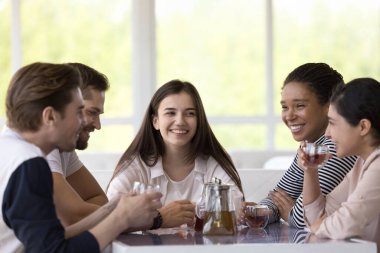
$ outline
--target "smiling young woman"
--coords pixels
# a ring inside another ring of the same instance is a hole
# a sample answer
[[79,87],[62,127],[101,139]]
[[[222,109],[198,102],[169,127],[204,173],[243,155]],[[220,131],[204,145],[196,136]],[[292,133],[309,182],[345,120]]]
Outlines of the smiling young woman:
[[[344,177],[351,169],[356,159],[355,157],[346,157],[341,159],[336,156],[335,147],[334,143],[323,135],[328,124],[328,119],[327,115],[329,106],[329,100],[335,88],[343,84],[343,78],[338,72],[325,63],[306,63],[293,70],[285,79],[281,95],[282,119],[284,123],[289,129],[293,137],[297,141],[307,141],[311,143],[327,145],[332,156],[324,166],[319,171],[319,175],[321,182],[321,189],[323,194],[327,194],[342,181]],[[302,199],[302,192],[304,171],[297,165],[298,155],[296,155],[291,165],[275,187],[275,191],[271,192],[269,196],[261,201],[260,204],[268,205],[272,211],[270,222],[278,221],[281,218],[286,221],[292,226],[300,228],[305,227]]]
[[184,224],[193,224],[195,212],[194,203],[201,197],[203,184],[210,181],[214,177],[221,179],[223,183],[232,185],[232,191],[233,199],[240,202],[243,196],[241,181],[236,169],[227,153],[215,137],[207,120],[201,99],[196,89],[192,84],[178,80],[172,80],[159,88],[152,98],[146,113],[141,127],[134,140],[122,156],[118,163],[108,188],[107,194],[110,198],[121,192],[128,192],[132,191],[134,180],[147,184],[152,183],[159,186],[163,195],[162,201],[163,207],[158,210],[162,217],[162,227],[175,227]]
[[355,155],[359,157],[353,168],[339,185],[325,197],[321,193],[317,169],[305,164],[305,155],[300,149],[300,164],[305,171],[304,184],[304,203],[305,215],[312,232],[318,236],[336,239],[343,239],[356,237],[377,242],[378,251],[380,247],[380,189],[379,185],[380,175],[380,82],[370,78],[360,78],[352,81],[334,93],[328,113],[329,121],[325,134],[337,145],[337,156],[342,157]]

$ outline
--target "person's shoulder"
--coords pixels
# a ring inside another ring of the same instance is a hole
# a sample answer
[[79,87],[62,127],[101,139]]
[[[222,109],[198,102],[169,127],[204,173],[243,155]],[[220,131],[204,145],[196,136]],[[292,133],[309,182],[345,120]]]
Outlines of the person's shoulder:
[[212,156],[208,155],[198,155],[195,160],[195,163],[202,166],[202,165],[206,167],[216,164],[217,164],[217,162]]
[[78,159],[79,159],[79,158],[75,150],[68,152],[61,152],[60,155],[62,160]]
[[139,155],[136,155],[136,156],[129,159],[125,160],[121,166],[124,168],[129,168],[129,167],[133,168],[146,166],[145,163]]
[[44,157],[44,155],[40,148],[33,144],[29,142],[22,139],[11,137],[13,136],[1,136],[0,143],[0,153],[7,156],[8,157],[16,156],[25,159],[34,158],[32,157],[40,156]]
[[195,159],[195,167],[199,170],[206,172],[206,171],[223,170],[220,165],[216,160],[215,158],[211,156],[201,155]]
[[375,149],[368,157],[366,161],[363,163],[368,163],[369,165],[370,166],[376,168],[376,170],[380,170],[380,147],[376,149]]
[[43,158],[45,157],[43,153],[39,147],[22,139],[9,136],[0,136],[0,152],[2,155],[2,159],[0,159],[0,166],[3,168],[8,168],[12,167],[15,168],[26,161],[35,158],[39,157]]
[[[144,162],[144,160],[138,155],[136,156],[131,158],[124,161],[120,166],[121,171],[120,172],[121,174],[130,173],[137,173],[143,171],[149,171],[153,168],[149,166]],[[154,167],[162,167],[161,160],[160,158],[159,160]]]

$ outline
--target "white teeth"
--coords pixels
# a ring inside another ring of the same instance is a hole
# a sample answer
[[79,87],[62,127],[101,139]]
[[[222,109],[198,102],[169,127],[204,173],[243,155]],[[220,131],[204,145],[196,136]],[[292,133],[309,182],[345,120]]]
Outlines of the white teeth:
[[170,131],[174,132],[172,133],[180,134],[184,134],[188,132],[189,131],[183,130],[175,129]]
[[297,132],[301,130],[302,126],[303,125],[292,125],[294,126],[289,126],[289,127],[292,133],[293,132]]

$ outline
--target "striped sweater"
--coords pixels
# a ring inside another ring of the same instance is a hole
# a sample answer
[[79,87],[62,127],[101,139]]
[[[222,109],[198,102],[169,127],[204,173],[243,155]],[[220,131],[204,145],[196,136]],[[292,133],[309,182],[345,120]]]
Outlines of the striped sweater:
[[[321,191],[323,195],[327,195],[329,193],[342,181],[345,176],[351,169],[356,161],[356,157],[352,157],[338,158],[336,155],[335,144],[323,135],[314,143],[327,145],[332,156],[320,170],[319,168],[319,176]],[[294,226],[298,228],[302,228],[306,226],[304,220],[302,197],[304,171],[297,165],[298,155],[296,155],[291,165],[276,186],[286,191],[290,197],[296,201],[290,213],[289,212],[288,222],[290,226]],[[270,218],[270,222],[275,222],[280,220],[280,215],[279,210],[270,197],[269,196],[261,201],[260,204],[268,205],[273,211],[274,215]]]

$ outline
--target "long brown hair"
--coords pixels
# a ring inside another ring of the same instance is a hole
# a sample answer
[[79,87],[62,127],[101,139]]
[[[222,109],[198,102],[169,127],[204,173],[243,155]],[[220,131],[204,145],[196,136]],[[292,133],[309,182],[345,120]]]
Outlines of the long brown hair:
[[111,180],[123,170],[124,164],[129,164],[139,155],[144,162],[149,166],[154,166],[157,162],[159,158],[164,156],[165,152],[165,146],[162,138],[159,132],[153,126],[153,116],[157,116],[159,105],[163,99],[170,95],[185,92],[192,98],[196,110],[197,126],[196,132],[191,142],[191,147],[189,153],[185,159],[190,162],[195,160],[197,156],[203,155],[206,156],[212,156],[220,165],[243,193],[240,177],[229,155],[217,140],[208,122],[202,102],[199,93],[191,83],[178,80],[173,80],[164,84],[155,92],[146,111],[142,124],[136,136],[130,145],[121,157],[112,176]]

